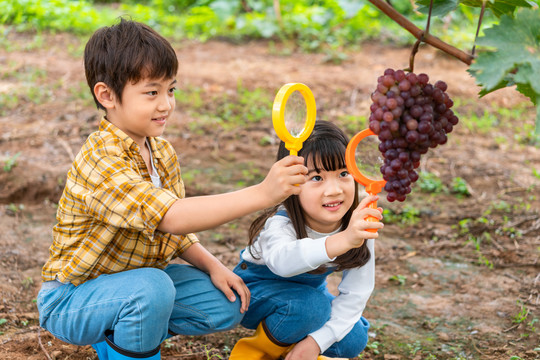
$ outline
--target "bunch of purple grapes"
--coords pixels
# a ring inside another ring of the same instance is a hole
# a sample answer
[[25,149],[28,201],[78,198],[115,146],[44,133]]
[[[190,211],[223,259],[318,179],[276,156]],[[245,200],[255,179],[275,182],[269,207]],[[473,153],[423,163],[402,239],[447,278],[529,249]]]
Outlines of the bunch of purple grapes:
[[451,132],[459,120],[452,110],[453,102],[446,92],[447,84],[441,80],[430,85],[428,75],[422,73],[417,75],[412,72],[406,73],[402,70],[386,69],[383,76],[379,76],[377,87],[371,96],[372,103],[370,107],[369,127],[380,139],[379,149],[384,158],[384,163],[380,169],[383,177],[387,182],[384,188],[387,192],[387,200],[391,202],[396,201],[404,201],[411,190],[411,185],[418,180],[418,173],[414,170],[420,166],[421,155],[426,153],[431,148],[447,143],[447,134]]

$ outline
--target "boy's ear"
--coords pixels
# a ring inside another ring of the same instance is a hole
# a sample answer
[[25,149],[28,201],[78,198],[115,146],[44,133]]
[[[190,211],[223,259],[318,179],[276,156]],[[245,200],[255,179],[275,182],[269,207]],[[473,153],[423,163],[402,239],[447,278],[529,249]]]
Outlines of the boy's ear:
[[115,107],[116,101],[114,92],[103,82],[97,82],[94,87],[94,93],[97,99],[102,106],[106,109],[111,109]]

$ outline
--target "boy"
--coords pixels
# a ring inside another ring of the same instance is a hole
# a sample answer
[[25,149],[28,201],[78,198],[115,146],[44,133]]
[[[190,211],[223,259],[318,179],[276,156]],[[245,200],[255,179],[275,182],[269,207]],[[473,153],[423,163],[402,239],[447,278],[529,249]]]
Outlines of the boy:
[[[275,205],[292,194],[298,194],[307,172],[302,158],[290,156],[274,165],[261,183],[235,192],[202,197],[184,198],[184,189],[177,157],[171,145],[159,137],[175,107],[174,93],[178,63],[174,50],[166,40],[146,25],[122,19],[118,24],[97,30],[86,45],[84,59],[86,77],[98,108],[105,110],[106,115],[101,121],[99,131],[90,135],[72,165],[58,209],[49,258],[42,271],[43,284],[38,296],[40,324],[59,339],[77,345],[94,344],[100,359],[160,358],[159,346],[167,336],[176,334],[197,335],[230,329],[239,323],[249,304],[249,291],[242,280],[204,249],[192,233],[212,228],[255,211]],[[192,265],[168,264],[174,257],[180,257]]]

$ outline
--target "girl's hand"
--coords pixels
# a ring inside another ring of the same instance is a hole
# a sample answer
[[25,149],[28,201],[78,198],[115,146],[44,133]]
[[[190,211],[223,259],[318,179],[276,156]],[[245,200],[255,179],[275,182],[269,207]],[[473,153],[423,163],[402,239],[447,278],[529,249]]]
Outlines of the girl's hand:
[[232,289],[234,289],[240,297],[242,306],[239,312],[244,313],[248,310],[250,299],[250,291],[241,278],[223,265],[220,267],[213,268],[209,273],[212,282],[219,290],[223,292],[228,299],[232,302],[236,301],[236,297]]
[[367,221],[368,216],[374,217],[377,219],[382,220],[382,208],[374,209],[368,207],[371,203],[376,201],[380,198],[375,195],[370,195],[363,199],[353,213],[347,228],[344,232],[347,234],[348,242],[351,248],[358,247],[362,245],[367,238],[378,238],[378,233],[367,232],[368,229],[382,229],[385,225],[379,221],[377,222]]
[[316,360],[320,353],[320,349],[318,345],[315,341],[311,336],[307,336],[305,339],[297,343],[293,348],[287,355],[284,360]]
[[306,175],[308,171],[307,167],[304,166],[304,160],[302,157],[294,156],[288,156],[274,163],[274,164],[266,177],[260,185],[264,192],[264,195],[267,196],[270,201],[268,207],[274,206],[287,198],[291,195],[296,195],[300,193],[300,185],[306,182]]
[[378,200],[378,196],[368,196],[361,201],[359,205],[354,211],[346,229],[334,235],[328,237],[325,244],[328,257],[331,258],[341,255],[353,248],[357,248],[363,245],[366,239],[374,239],[378,237],[378,233],[369,232],[368,229],[381,229],[385,226],[380,222],[374,222],[365,220],[368,216],[372,216],[380,220],[382,219],[382,208],[374,209],[367,207],[373,202]]

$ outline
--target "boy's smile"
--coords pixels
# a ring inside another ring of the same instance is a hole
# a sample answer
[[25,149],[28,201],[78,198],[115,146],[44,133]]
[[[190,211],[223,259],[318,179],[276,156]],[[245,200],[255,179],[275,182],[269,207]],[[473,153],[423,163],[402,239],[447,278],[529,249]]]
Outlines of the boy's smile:
[[161,136],[163,132],[169,116],[173,113],[175,106],[174,90],[175,92],[176,79],[152,79],[144,78],[136,83],[128,82],[124,88],[121,100],[113,93],[109,102],[102,103],[107,109],[107,119],[130,137],[142,148],[147,137],[154,137]]

